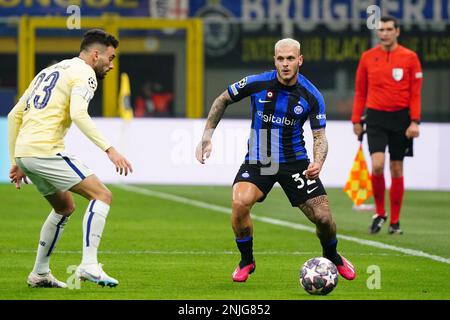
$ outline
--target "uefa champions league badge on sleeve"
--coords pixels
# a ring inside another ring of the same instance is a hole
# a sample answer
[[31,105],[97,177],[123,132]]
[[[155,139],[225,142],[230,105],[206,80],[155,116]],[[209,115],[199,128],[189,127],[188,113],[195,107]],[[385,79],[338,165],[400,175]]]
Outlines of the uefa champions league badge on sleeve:
[[97,82],[96,81],[93,77],[89,77],[88,82],[89,87],[93,90],[95,90],[97,86]]

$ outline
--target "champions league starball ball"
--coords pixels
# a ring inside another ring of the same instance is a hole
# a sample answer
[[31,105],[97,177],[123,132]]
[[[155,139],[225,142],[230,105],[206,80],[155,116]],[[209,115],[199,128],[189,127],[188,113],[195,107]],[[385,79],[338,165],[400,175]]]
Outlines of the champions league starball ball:
[[309,260],[305,262],[301,268],[300,272],[300,276],[299,280],[301,285],[309,294],[316,295],[326,295],[330,293],[336,286],[338,282],[338,272],[336,266],[329,260],[323,257],[316,257]]

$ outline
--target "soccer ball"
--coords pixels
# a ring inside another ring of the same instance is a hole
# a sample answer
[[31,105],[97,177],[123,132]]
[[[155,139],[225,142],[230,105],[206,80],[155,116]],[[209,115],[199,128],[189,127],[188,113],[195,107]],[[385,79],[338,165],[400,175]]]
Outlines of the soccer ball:
[[331,292],[336,286],[338,282],[338,272],[336,266],[329,260],[323,257],[316,257],[309,260],[305,262],[300,271],[300,283],[303,288],[310,294],[315,295],[325,295]]

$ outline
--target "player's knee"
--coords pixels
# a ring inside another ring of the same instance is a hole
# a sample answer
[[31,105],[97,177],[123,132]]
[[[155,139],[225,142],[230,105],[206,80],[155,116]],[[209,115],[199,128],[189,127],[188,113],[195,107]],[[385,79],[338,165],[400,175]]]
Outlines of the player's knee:
[[373,164],[372,167],[372,174],[375,175],[380,175],[384,173],[384,166],[381,164]]
[[57,212],[59,214],[67,217],[71,215],[75,210],[75,204],[73,203],[71,203],[59,208],[54,209],[56,210],[54,211]]
[[391,172],[391,176],[394,178],[398,178],[403,176],[403,166],[399,164],[391,164],[390,168]]
[[73,203],[67,207],[66,216],[70,216],[75,210],[75,204]]
[[107,189],[105,192],[105,195],[104,195],[106,199],[105,203],[109,204],[110,205],[111,205],[113,198],[112,192],[111,191]]
[[248,199],[233,199],[232,204],[233,212],[234,212],[238,214],[244,214],[248,212],[249,212],[250,209],[252,204],[251,203]]
[[316,225],[320,227],[324,227],[331,226],[333,222],[332,216],[327,212],[326,211],[318,210],[319,211],[315,212],[315,217]]
[[105,203],[109,205],[111,205],[113,196],[112,197],[112,193],[109,189],[105,188],[104,188],[98,196],[98,200],[100,200]]

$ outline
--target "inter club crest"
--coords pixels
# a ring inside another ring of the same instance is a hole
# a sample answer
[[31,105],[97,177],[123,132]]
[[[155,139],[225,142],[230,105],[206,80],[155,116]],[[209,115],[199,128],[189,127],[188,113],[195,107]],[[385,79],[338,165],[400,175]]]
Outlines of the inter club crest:
[[303,111],[303,109],[301,105],[297,105],[294,109],[294,113],[298,115],[302,113]]

